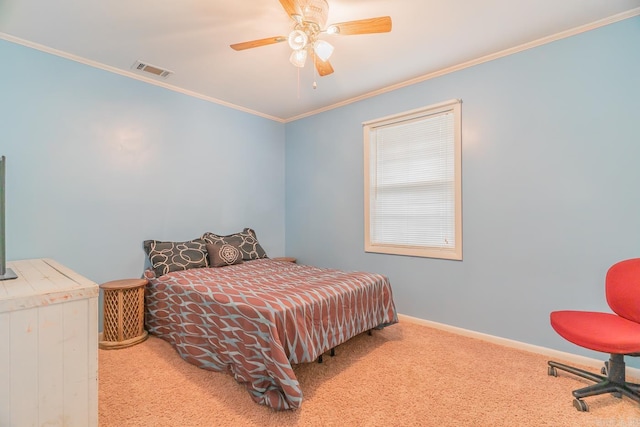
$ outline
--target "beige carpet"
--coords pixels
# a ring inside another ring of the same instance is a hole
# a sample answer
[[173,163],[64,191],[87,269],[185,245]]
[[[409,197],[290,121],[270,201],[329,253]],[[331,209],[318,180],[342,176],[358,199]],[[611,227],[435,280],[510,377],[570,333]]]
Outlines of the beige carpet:
[[99,419],[101,427],[150,426],[511,426],[557,426],[640,427],[640,405],[626,398],[617,399],[609,395],[586,398],[591,410],[582,414],[573,408],[571,391],[588,383],[563,373],[556,377],[547,376],[546,357],[407,322],[403,322],[369,336],[365,333],[338,347],[334,358],[325,355],[323,364],[314,363],[297,366],[295,370],[304,394],[303,406],[296,411],[277,412],[253,402],[246,390],[229,375],[199,369],[182,360],[168,343],[153,337],[142,343],[126,349],[99,351]]

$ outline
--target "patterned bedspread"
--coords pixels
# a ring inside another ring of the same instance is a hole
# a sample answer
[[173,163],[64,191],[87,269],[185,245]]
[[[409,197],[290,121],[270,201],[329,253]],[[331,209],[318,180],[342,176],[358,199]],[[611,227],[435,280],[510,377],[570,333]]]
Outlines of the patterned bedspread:
[[200,268],[174,272],[156,278],[150,270],[144,273],[149,280],[146,296],[146,325],[149,332],[170,342],[184,359],[202,368],[231,373],[238,382],[245,384],[255,401],[278,410],[298,408],[304,396],[291,365],[313,361],[330,349],[365,331],[397,323],[397,315],[388,278],[378,274],[324,269],[271,259],[259,259],[221,268]]

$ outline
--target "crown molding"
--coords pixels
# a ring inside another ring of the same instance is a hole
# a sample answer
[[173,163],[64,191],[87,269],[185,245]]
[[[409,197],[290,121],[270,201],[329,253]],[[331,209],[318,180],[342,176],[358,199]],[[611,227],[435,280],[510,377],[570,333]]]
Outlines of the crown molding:
[[286,119],[285,123],[297,120],[311,116],[395,90],[409,86],[481,64],[515,54],[530,49],[586,32],[630,18],[640,15],[640,7],[621,13],[587,24],[542,38],[491,54],[487,55],[430,73],[396,84],[389,86],[325,107]]
[[399,83],[389,86],[318,109],[287,118],[277,117],[188,90],[177,87],[167,83],[143,76],[98,62],[32,42],[0,32],[0,39],[5,40],[80,63],[157,86],[186,95],[281,123],[287,123],[311,116],[347,105],[428,80],[521,52],[530,49],[586,32],[627,19],[640,15],[640,7],[587,24],[511,48],[487,55],[436,71]]
[[188,90],[160,81],[125,70],[114,67],[95,61],[91,60],[66,52],[0,32],[0,39],[27,47],[60,57],[109,72],[157,86],[189,96],[237,110],[278,122],[284,123],[284,119],[266,114],[198,93],[198,92]]

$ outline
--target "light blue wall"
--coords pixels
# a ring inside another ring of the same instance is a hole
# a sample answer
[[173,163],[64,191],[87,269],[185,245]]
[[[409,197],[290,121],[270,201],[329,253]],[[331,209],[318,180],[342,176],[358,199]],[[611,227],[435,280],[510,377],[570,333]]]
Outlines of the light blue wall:
[[[608,266],[620,259],[640,256],[639,138],[640,90],[640,18],[635,18],[284,125],[0,40],[0,154],[7,155],[7,251],[9,259],[51,257],[97,282],[139,276],[144,263],[143,239],[188,240],[208,230],[226,234],[251,225],[270,256],[288,255],[314,265],[381,272],[390,276],[400,313],[542,346],[591,355],[557,337],[548,324],[548,313],[558,308],[606,310],[602,282]],[[464,258],[462,262],[363,253],[363,205],[362,122],[453,98],[463,99],[463,226]]]
[[0,155],[7,155],[7,258],[11,260],[46,257],[54,259],[96,282],[141,276],[144,265],[143,239],[190,240],[209,230],[225,235],[252,226],[269,256],[284,254],[284,124],[258,117],[11,43],[0,40]]
[[[607,268],[618,260],[640,256],[640,47],[640,18],[634,18],[427,81],[287,124],[286,133],[286,251],[301,262],[322,266],[375,271],[390,276],[398,310],[403,314],[542,346],[593,356],[558,337],[549,325],[549,312],[559,309],[606,310],[603,281]],[[363,247],[363,148],[361,122],[451,99],[462,98],[463,146],[463,262],[365,253]]]

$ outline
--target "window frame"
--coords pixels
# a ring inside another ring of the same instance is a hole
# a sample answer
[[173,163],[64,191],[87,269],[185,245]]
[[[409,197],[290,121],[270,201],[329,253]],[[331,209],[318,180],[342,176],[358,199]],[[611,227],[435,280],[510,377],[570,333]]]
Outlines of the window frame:
[[[455,260],[462,260],[462,173],[461,100],[455,99],[400,113],[364,122],[363,121],[364,151],[364,242],[365,252],[433,258]],[[445,248],[434,246],[425,246],[394,244],[385,244],[372,242],[371,235],[371,177],[372,169],[375,169],[371,153],[372,149],[371,133],[381,127],[441,114],[452,111],[454,115],[454,136],[453,140],[454,150],[454,201],[455,205],[453,217],[454,221],[454,231],[455,235],[453,248]]]

